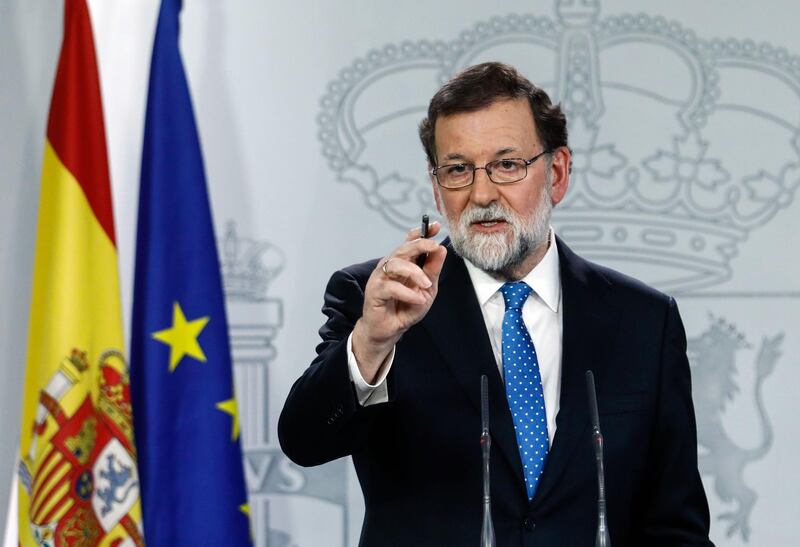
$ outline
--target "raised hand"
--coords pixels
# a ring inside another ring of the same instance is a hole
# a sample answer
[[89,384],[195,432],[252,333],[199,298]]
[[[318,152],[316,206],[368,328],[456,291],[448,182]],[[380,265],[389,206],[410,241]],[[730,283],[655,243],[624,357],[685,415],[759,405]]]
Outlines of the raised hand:
[[[355,325],[352,341],[354,354],[363,378],[370,383],[375,379],[382,364],[404,332],[423,318],[430,308],[437,294],[439,277],[446,254],[446,248],[432,240],[420,238],[420,228],[410,230],[404,243],[380,261],[367,282],[362,316]],[[435,236],[442,227],[437,221],[430,225],[428,235]],[[429,255],[422,269],[416,265],[415,259],[425,253]]]

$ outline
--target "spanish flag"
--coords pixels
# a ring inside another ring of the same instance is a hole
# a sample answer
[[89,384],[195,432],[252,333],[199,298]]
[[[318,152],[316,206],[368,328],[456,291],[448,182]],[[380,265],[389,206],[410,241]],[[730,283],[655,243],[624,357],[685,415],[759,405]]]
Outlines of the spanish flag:
[[63,41],[52,95],[43,162],[23,403],[18,488],[20,545],[143,545],[140,521],[139,484],[133,438],[132,415],[127,363],[124,354],[117,255],[102,106],[91,21],[85,0],[65,0]]

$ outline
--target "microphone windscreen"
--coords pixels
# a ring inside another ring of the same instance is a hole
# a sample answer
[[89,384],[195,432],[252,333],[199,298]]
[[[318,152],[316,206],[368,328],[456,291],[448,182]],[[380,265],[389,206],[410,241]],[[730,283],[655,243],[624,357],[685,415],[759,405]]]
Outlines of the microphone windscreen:
[[586,383],[592,427],[598,432],[600,428],[599,417],[593,371],[590,370],[586,370]]

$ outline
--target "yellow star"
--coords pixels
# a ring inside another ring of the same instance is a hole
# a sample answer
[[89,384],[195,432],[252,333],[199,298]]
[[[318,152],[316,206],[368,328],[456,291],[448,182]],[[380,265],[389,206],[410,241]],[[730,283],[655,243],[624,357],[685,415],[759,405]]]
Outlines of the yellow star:
[[202,362],[207,362],[204,353],[197,340],[199,334],[210,320],[208,316],[187,322],[186,318],[179,304],[175,302],[173,306],[173,327],[153,333],[151,337],[170,346],[170,358],[169,371],[173,372],[184,356],[188,355]]
[[232,416],[233,420],[232,433],[231,439],[234,441],[238,439],[240,427],[238,414],[238,410],[235,398],[233,398],[220,402],[216,404],[216,408]]
[[247,517],[248,521],[248,526],[250,534],[251,539],[251,543],[255,543],[253,540],[253,533],[252,526],[250,522],[250,509],[248,503],[245,503],[239,506],[239,510]]

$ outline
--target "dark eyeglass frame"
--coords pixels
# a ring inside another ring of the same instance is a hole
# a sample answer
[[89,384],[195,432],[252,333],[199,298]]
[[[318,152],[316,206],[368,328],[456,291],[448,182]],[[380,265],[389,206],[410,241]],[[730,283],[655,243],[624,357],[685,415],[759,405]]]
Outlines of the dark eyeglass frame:
[[[439,186],[446,189],[459,189],[471,186],[474,182],[475,178],[475,172],[482,169],[486,172],[487,176],[492,183],[499,185],[512,184],[520,181],[527,177],[527,168],[544,155],[552,152],[552,150],[544,150],[529,159],[519,158],[503,158],[486,163],[483,167],[478,167],[470,163],[456,163],[437,166],[430,170],[430,174],[434,176]],[[492,178],[492,168],[501,162],[506,161],[515,161],[517,160],[522,161],[525,166],[525,173],[519,178],[515,180],[498,182]],[[439,180],[438,173],[439,170],[457,166],[472,166],[472,176],[469,183],[456,186],[446,186]]]

